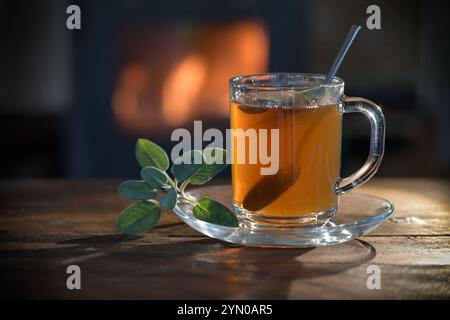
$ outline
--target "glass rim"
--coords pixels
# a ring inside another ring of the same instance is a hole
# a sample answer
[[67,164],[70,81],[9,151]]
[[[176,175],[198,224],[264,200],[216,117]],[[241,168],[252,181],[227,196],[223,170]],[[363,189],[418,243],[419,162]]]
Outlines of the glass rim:
[[340,77],[334,76],[331,84],[325,83],[298,83],[301,84],[312,84],[312,86],[304,87],[297,87],[290,85],[263,84],[263,85],[253,82],[259,79],[264,81],[264,77],[268,78],[280,76],[292,77],[317,78],[325,80],[328,75],[312,73],[288,73],[278,72],[272,73],[258,73],[246,75],[235,76],[229,80],[229,84],[236,89],[266,91],[302,91],[320,88],[334,88],[343,87],[345,84],[344,80]]

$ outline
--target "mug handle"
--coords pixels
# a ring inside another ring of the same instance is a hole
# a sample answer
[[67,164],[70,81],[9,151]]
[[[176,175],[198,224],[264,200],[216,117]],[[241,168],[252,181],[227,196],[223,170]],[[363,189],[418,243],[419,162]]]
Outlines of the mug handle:
[[385,136],[385,119],[380,107],[373,102],[367,99],[358,97],[344,97],[344,104],[343,108],[344,113],[363,113],[369,120],[371,128],[370,143],[370,148],[369,155],[364,165],[358,170],[348,177],[339,180],[336,189],[336,194],[339,195],[347,192],[367,182],[377,171],[381,163],[384,154]]

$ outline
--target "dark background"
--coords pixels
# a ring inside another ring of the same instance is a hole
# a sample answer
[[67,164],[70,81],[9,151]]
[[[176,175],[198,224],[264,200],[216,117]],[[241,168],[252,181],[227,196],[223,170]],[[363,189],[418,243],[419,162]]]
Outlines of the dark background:
[[[367,97],[381,105],[387,120],[386,153],[378,176],[448,177],[450,168],[449,131],[449,11],[448,1],[359,1],[355,0],[339,1],[254,1],[250,0],[188,1],[98,0],[82,1],[43,0],[39,1],[0,1],[0,144],[1,156],[0,179],[77,177],[84,178],[138,176],[133,150],[136,137],[147,137],[169,148],[170,133],[176,127],[191,127],[193,119],[205,119],[206,126],[226,128],[229,120],[222,114],[214,118],[214,110],[223,104],[207,96],[199,104],[207,115],[195,114],[176,125],[164,122],[160,114],[161,87],[167,80],[172,63],[190,52],[200,52],[212,68],[207,70],[223,70],[222,76],[245,73],[250,64],[243,62],[265,61],[263,70],[255,71],[326,73],[351,24],[359,24],[363,27],[338,75],[346,80],[346,95]],[[344,176],[362,165],[367,155],[369,130],[367,120],[355,115],[345,115],[342,168]],[[143,89],[138,93],[140,120],[120,120],[114,106],[117,89],[126,78],[131,91],[142,85]],[[371,3],[381,7],[381,30],[367,30],[366,25],[366,9]],[[72,3],[81,7],[81,30],[67,30],[66,25],[66,9]],[[228,83],[220,82],[210,92],[219,92],[219,97],[226,97]],[[215,80],[213,73],[207,72],[205,76],[212,84]],[[247,26],[248,38],[241,37],[245,32],[235,31]],[[236,54],[241,46],[247,60]],[[267,45],[264,55],[256,45]],[[126,69],[137,64],[142,67]]]

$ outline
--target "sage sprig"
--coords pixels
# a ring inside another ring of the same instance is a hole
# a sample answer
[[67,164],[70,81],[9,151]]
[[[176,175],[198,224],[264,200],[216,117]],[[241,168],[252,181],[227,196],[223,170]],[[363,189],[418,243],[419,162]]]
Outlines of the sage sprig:
[[121,183],[117,189],[118,193],[129,199],[139,201],[124,209],[119,215],[116,226],[119,233],[128,235],[144,233],[154,227],[160,219],[161,213],[161,208],[173,211],[178,203],[187,203],[193,206],[193,213],[196,218],[210,223],[232,227],[238,227],[238,220],[232,211],[222,204],[208,197],[198,200],[185,192],[188,185],[202,185],[206,183],[227,167],[226,160],[226,150],[219,148],[207,148],[203,150],[194,150],[184,153],[180,158],[176,159],[170,168],[171,177],[167,172],[169,168],[169,158],[164,150],[156,144],[146,139],[138,139],[135,150],[136,159],[142,168],[140,173],[142,180],[128,180]]

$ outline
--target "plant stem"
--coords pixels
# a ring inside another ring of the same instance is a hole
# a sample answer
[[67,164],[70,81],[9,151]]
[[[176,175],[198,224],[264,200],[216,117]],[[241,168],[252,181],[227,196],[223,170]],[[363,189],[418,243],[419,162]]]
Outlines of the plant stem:
[[192,200],[192,197],[191,197],[185,193],[185,189],[189,183],[189,181],[186,181],[182,183],[180,187],[180,192],[182,196],[182,197],[187,198],[191,198]]
[[175,178],[174,179],[174,185],[173,185],[177,191],[181,191],[180,190],[178,186],[179,181]]
[[166,174],[168,179],[168,184],[174,187],[176,186],[175,182]]
[[180,187],[181,192],[184,192],[185,189],[189,183],[189,181],[186,181],[182,183]]
[[186,198],[182,196],[180,199],[180,201],[188,203],[194,206],[196,206],[198,203],[192,198]]

